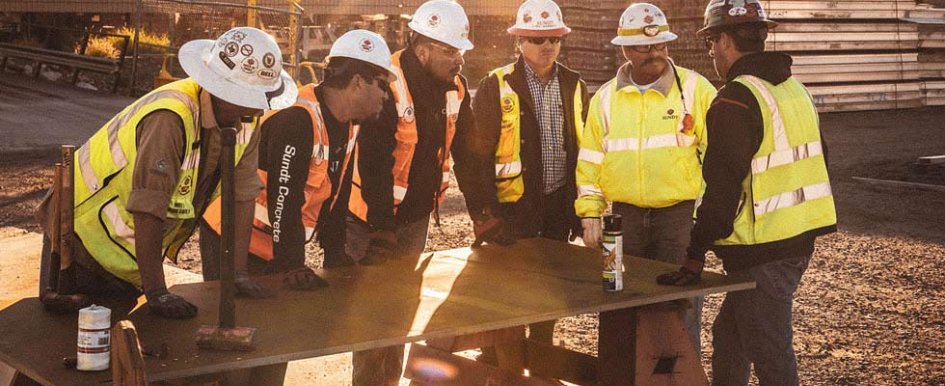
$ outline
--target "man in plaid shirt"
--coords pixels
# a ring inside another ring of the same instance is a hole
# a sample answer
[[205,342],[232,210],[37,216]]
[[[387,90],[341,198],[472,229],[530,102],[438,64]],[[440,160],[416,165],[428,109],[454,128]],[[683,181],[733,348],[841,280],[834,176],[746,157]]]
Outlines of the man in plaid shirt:
[[[477,121],[477,134],[470,136],[482,142],[478,146],[483,157],[481,179],[494,193],[482,197],[476,202],[466,201],[474,219],[477,241],[497,242],[529,237],[542,237],[564,241],[581,234],[580,223],[574,208],[576,193],[575,176],[578,148],[588,97],[586,86],[578,74],[557,62],[562,38],[571,30],[564,24],[559,7],[550,0],[527,0],[520,6],[516,24],[507,31],[517,39],[517,47],[521,53],[517,61],[495,70],[481,81],[473,105]],[[554,321],[530,326],[530,337],[551,344]]]

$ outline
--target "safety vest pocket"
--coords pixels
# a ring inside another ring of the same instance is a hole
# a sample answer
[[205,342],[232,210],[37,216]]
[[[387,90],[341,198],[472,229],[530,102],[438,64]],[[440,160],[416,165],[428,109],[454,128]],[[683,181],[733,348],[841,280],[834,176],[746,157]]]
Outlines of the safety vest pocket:
[[123,254],[131,260],[136,261],[135,253],[131,251],[135,248],[135,233],[133,225],[129,225],[122,217],[121,212],[128,213],[119,207],[118,194],[106,201],[100,208],[98,217],[101,225],[108,237]]

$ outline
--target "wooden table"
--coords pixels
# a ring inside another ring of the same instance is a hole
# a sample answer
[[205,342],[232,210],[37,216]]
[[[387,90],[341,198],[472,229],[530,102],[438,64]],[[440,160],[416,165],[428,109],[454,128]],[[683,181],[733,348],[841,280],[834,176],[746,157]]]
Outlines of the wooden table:
[[[146,358],[146,375],[151,382],[284,362],[292,360],[498,330],[585,313],[602,312],[602,333],[623,340],[601,347],[600,372],[622,377],[634,376],[623,368],[632,349],[617,347],[641,336],[620,331],[620,323],[631,323],[628,328],[633,331],[633,312],[628,309],[700,295],[753,288],[754,284],[707,272],[700,284],[680,288],[655,285],[656,275],[676,269],[671,265],[635,258],[626,258],[625,291],[611,294],[601,289],[600,253],[586,248],[547,240],[521,240],[511,247],[463,248],[423,255],[418,261],[405,259],[374,266],[319,271],[331,286],[314,292],[289,291],[278,277],[259,278],[262,284],[278,291],[274,299],[237,299],[237,325],[257,328],[257,351],[246,353],[200,351],[192,338],[200,324],[217,324],[218,282],[176,285],[170,289],[200,307],[197,318],[177,322],[156,317],[141,308],[125,316],[113,312],[113,323],[124,317],[135,323],[144,351],[155,350],[166,344],[169,355],[163,359]],[[47,315],[36,298],[27,298],[5,306],[0,313],[0,360],[45,385],[85,385],[109,382],[110,372],[83,373],[64,368],[60,359],[75,355],[76,317]]]

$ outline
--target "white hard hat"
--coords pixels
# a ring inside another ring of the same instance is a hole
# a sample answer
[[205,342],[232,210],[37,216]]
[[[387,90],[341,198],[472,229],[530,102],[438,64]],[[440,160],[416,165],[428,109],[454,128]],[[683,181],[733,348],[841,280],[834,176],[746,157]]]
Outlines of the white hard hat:
[[207,39],[193,40],[183,45],[179,52],[179,61],[183,70],[201,86],[215,96],[227,102],[240,106],[267,110],[287,107],[295,102],[298,90],[293,79],[282,70],[281,52],[275,40],[265,32],[251,27],[236,27],[226,32],[215,41]]
[[511,35],[530,37],[557,36],[562,36],[571,32],[571,29],[565,25],[560,8],[553,0],[526,0],[518,9],[515,25],[506,30]]
[[448,0],[430,0],[421,5],[414,14],[412,19],[408,25],[415,32],[432,39],[449,45],[460,50],[471,50],[474,46],[468,38],[469,32],[469,22],[463,7],[454,1]]
[[391,62],[391,53],[386,43],[382,37],[376,33],[367,30],[360,29],[350,31],[344,34],[335,41],[331,48],[328,58],[339,57],[344,57],[363,61],[380,67],[389,72],[391,81],[398,79],[396,73],[393,69]]
[[679,37],[669,30],[667,19],[663,12],[654,5],[646,3],[635,3],[628,7],[621,16],[616,37],[610,42],[615,45],[626,46],[658,44],[675,40]]

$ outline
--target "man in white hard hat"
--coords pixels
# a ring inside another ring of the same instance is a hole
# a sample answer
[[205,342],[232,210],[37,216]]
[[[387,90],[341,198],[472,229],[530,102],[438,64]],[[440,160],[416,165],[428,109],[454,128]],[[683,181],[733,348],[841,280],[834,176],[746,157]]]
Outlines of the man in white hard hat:
[[[249,247],[251,265],[255,263],[261,272],[287,272],[286,280],[292,289],[313,289],[325,284],[311,269],[305,266],[305,243],[314,240],[317,230],[323,230],[326,222],[338,217],[332,224],[339,228],[330,238],[318,238],[326,252],[325,265],[329,267],[347,263],[344,251],[344,229],[347,210],[347,196],[350,191],[352,156],[362,120],[376,119],[388,97],[388,84],[396,79],[386,42],[375,32],[353,29],[334,42],[329,54],[324,78],[319,85],[309,84],[301,88],[298,100],[293,106],[266,114],[262,121],[259,155],[259,175],[266,187],[257,198],[252,237]],[[203,218],[200,241],[203,259],[204,280],[218,280],[219,233],[221,226],[220,199],[210,205]]]
[[[324,79],[318,85],[308,84],[300,89],[298,99],[294,105],[265,115],[262,120],[259,147],[259,176],[265,187],[256,198],[251,240],[249,246],[249,263],[256,273],[284,272],[284,280],[291,289],[312,290],[325,286],[325,281],[305,265],[305,243],[314,239],[316,230],[325,253],[326,266],[344,264],[344,229],[347,210],[347,195],[350,190],[352,156],[359,130],[359,121],[376,118],[388,96],[388,84],[397,77],[391,67],[390,52],[385,41],[376,33],[364,30],[354,30],[346,33],[335,41],[330,51]],[[221,215],[221,199],[216,199],[205,212],[200,230],[200,243],[204,280],[219,280],[219,270]],[[266,374],[266,383],[260,378],[248,384],[270,384],[285,377],[286,364],[262,367],[258,372]],[[322,237],[326,230],[332,237]]]
[[[602,86],[591,100],[585,131],[581,140],[577,171],[578,198],[575,205],[584,229],[584,241],[587,246],[599,248],[601,236],[601,216],[607,208],[608,201],[613,203],[613,212],[622,216],[624,254],[673,263],[682,263],[685,259],[695,204],[702,186],[700,153],[706,147],[705,114],[717,91],[705,78],[693,71],[674,64],[668,56],[668,43],[678,38],[670,29],[666,16],[657,6],[638,2],[628,7],[621,16],[617,33],[612,43],[620,46],[628,62],[619,69],[616,77]],[[693,307],[688,308],[684,320],[696,350],[701,347],[700,332],[701,298],[693,298]]]
[[[575,172],[578,150],[577,138],[581,137],[588,98],[587,89],[579,74],[557,62],[562,40],[571,30],[564,22],[560,8],[552,0],[525,0],[518,10],[515,24],[507,32],[515,37],[520,56],[517,61],[494,70],[481,80],[473,105],[477,120],[476,136],[490,161],[483,165],[481,185],[488,188],[488,194],[477,197],[466,196],[470,213],[473,217],[477,239],[487,242],[495,240],[540,237],[563,241],[581,235],[582,229],[573,207],[576,197]],[[553,321],[529,325],[529,338],[551,345],[554,325]]]
[[811,260],[816,238],[836,231],[837,215],[827,167],[827,148],[822,138],[816,109],[809,92],[791,73],[792,58],[786,54],[764,51],[769,29],[777,25],[768,18],[759,0],[711,0],[705,11],[705,26],[697,34],[704,39],[719,76],[727,81],[707,114],[707,128],[711,141],[705,153],[705,192],[693,230],[686,263],[677,271],[658,277],[659,284],[688,285],[699,280],[707,251],[712,250],[721,259],[727,274],[751,279],[757,283],[756,289],[727,293],[713,325],[712,385],[747,386],[753,367],[759,385],[798,385],[797,361],[793,347],[792,310],[794,295]]
[[[181,65],[189,77],[154,90],[127,107],[101,128],[76,152],[74,160],[75,180],[75,261],[62,276],[72,291],[98,296],[134,299],[143,291],[150,311],[162,317],[178,319],[196,317],[197,308],[180,296],[169,292],[164,281],[163,259],[176,260],[178,251],[191,235],[199,217],[215,196],[219,183],[220,127],[238,127],[236,155],[237,205],[237,249],[245,251],[249,238],[254,200],[261,187],[256,174],[257,167],[255,121],[264,111],[294,100],[297,91],[293,80],[283,72],[279,48],[272,37],[255,28],[239,27],[228,31],[216,40],[197,40],[186,43],[179,52]],[[237,291],[244,296],[261,296],[264,291],[249,279],[237,281]],[[49,218],[49,199],[40,206],[38,218]],[[246,270],[245,254],[235,262],[238,270]]]
[[[415,12],[409,26],[413,32],[405,49],[392,54],[392,65],[399,79],[391,83],[392,96],[378,120],[365,124],[361,135],[349,206],[350,212],[346,244],[349,256],[362,265],[377,264],[391,258],[416,258],[424,250],[431,213],[438,221],[438,208],[449,182],[452,158],[461,190],[468,195],[476,186],[471,176],[473,159],[470,148],[474,123],[466,80],[460,75],[465,51],[474,48],[468,37],[470,24],[462,6],[453,1],[433,0],[422,4]],[[403,347],[354,353],[353,385],[396,385],[401,374]]]

